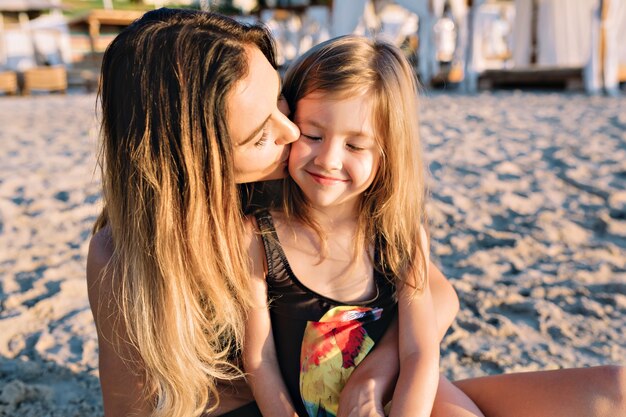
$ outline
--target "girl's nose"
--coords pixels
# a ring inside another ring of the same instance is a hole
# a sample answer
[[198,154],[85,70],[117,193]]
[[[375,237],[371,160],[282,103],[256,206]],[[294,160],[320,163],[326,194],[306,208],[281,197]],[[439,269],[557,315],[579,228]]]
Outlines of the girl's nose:
[[321,144],[323,145],[318,147],[318,152],[314,160],[315,164],[327,171],[338,170],[342,168],[341,147],[333,144],[331,140],[328,140]]

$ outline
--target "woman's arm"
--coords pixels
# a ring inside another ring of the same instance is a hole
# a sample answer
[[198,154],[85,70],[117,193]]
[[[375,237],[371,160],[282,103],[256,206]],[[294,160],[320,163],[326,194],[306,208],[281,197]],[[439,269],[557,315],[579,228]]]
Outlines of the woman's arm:
[[297,417],[288,392],[281,375],[272,333],[271,323],[267,301],[267,287],[265,281],[265,255],[259,237],[250,221],[248,228],[249,235],[251,239],[249,253],[252,264],[251,279],[252,301],[252,308],[249,312],[246,327],[246,333],[243,354],[244,367],[248,377],[248,381],[260,410],[265,417]]
[[[423,417],[429,417],[435,400],[439,378],[439,339],[437,335],[437,325],[431,291],[427,281],[422,292],[414,296],[412,286],[417,285],[418,279],[417,270],[411,270],[407,277],[407,283],[399,289],[398,294],[399,350],[400,372],[393,396],[390,417],[402,416]],[[427,234],[422,230],[421,242],[424,254],[426,280],[428,277],[429,257]]]
[[[133,372],[119,354],[119,349],[115,346],[113,341],[124,337],[124,330],[117,319],[119,312],[114,310],[115,305],[112,301],[113,292],[111,286],[111,274],[103,272],[112,255],[112,244],[108,227],[104,228],[92,237],[88,251],[86,275],[87,279],[89,300],[97,330],[99,351],[99,373],[102,392],[105,416],[110,417],[132,415],[140,417],[149,415],[151,410],[150,403],[143,396],[143,378],[139,372]],[[129,348],[124,355],[128,359],[132,358],[132,353]]]

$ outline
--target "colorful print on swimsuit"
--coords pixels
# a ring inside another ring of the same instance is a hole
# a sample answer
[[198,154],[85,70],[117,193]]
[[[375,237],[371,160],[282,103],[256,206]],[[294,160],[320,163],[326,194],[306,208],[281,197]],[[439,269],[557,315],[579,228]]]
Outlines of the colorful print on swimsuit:
[[340,393],[352,372],[374,346],[374,342],[368,335],[363,326],[368,323],[378,320],[382,314],[382,308],[372,308],[349,306],[341,306],[330,309],[318,322],[309,321],[305,330],[301,353],[300,366],[300,393],[309,417],[336,417]]

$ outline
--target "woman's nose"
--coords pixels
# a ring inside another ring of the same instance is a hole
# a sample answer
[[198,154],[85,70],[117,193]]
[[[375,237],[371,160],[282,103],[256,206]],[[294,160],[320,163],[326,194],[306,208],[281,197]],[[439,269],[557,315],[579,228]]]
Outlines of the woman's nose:
[[280,113],[277,118],[277,133],[275,143],[278,145],[285,145],[293,142],[300,137],[300,130],[287,116],[282,113]]

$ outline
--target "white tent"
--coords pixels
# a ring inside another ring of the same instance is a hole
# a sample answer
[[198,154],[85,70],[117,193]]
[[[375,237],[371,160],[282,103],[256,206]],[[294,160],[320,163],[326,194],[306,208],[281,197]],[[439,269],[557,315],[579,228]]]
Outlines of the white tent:
[[626,68],[626,48],[624,41],[626,34],[626,1],[622,0],[614,0],[607,3],[606,18],[604,22],[605,36],[605,52],[603,65],[602,78],[605,90],[610,94],[614,95],[618,93],[619,85],[619,68]]
[[[514,24],[510,30],[512,34],[512,58],[513,68],[544,67],[575,67],[584,68],[586,91],[593,92],[603,88],[608,92],[617,92],[620,68],[626,67],[626,50],[622,40],[626,34],[626,0],[510,0],[514,7]],[[448,0],[457,28],[457,46],[455,52],[455,61],[464,63],[464,87],[469,90],[476,90],[479,73],[486,69],[484,50],[477,38],[489,23],[480,9],[502,4],[492,0],[473,0],[471,10],[467,5],[467,0]],[[426,84],[438,71],[438,64],[435,51],[434,26],[442,14],[445,0],[376,0],[379,10],[381,3],[396,3],[419,17],[419,74]],[[355,32],[363,23],[372,0],[333,0],[332,31],[334,36]],[[535,61],[531,62],[533,38],[535,42]],[[537,13],[536,25],[532,24],[532,13]],[[604,45],[604,54],[600,55],[602,41]]]
[[[438,19],[443,13],[445,0],[378,0],[376,6],[377,11],[383,10],[385,6],[393,3],[404,8],[407,12],[407,16],[416,14],[418,22],[417,33],[420,40],[418,54],[420,58],[418,72],[424,83],[428,83],[439,71],[435,48],[434,31],[434,26]],[[367,19],[368,11],[375,9],[371,0],[334,0],[332,12],[332,35],[337,36],[358,32],[368,27]],[[468,8],[465,0],[448,0],[452,13],[457,24],[457,46],[455,54],[455,61],[461,63],[466,62],[467,38],[468,27],[467,22]]]
[[[626,50],[620,42],[626,34],[626,2],[622,0],[539,0],[537,4],[537,18],[536,33],[532,34],[532,3],[527,0],[515,0],[516,9],[514,45],[514,60],[516,69],[534,65],[541,67],[579,67],[584,69],[584,83],[586,91],[593,93],[599,91],[603,88],[610,93],[616,93],[618,88],[618,70],[620,63],[620,53],[626,55]],[[536,62],[531,63],[532,44],[531,40],[534,35],[536,40]],[[604,55],[601,51],[601,44],[604,37]],[[626,65],[626,59],[622,58],[622,62]]]

